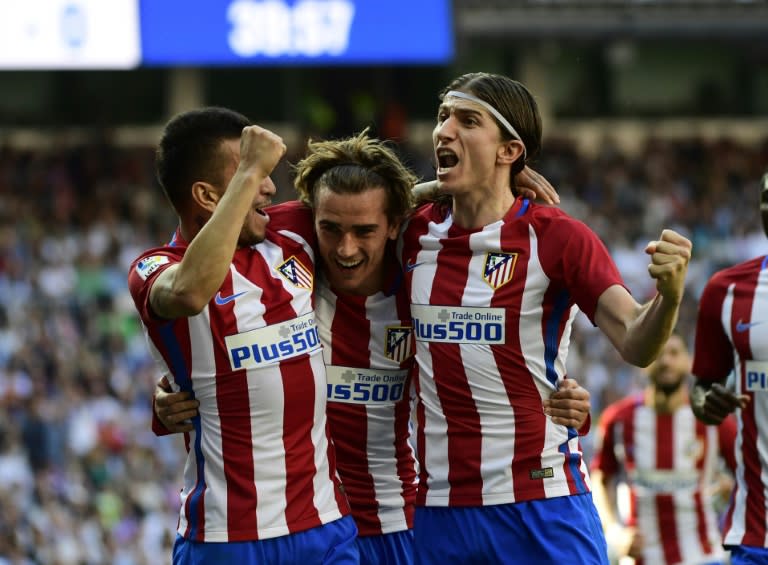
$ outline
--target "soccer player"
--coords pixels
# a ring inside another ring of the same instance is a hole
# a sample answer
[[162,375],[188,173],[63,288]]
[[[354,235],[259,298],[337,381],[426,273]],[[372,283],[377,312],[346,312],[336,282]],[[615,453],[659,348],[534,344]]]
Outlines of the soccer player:
[[274,231],[264,210],[276,190],[269,175],[286,150],[278,135],[252,124],[242,115],[218,107],[181,113],[167,123],[157,153],[158,180],[179,217],[179,226],[170,244],[145,251],[131,264],[129,287],[159,369],[177,388],[191,392],[199,403],[199,418],[195,418],[185,470],[177,537],[173,551],[173,563],[357,563],[356,528],[337,478],[334,457],[326,431],[326,376],[312,302],[314,267],[311,224],[290,233]]
[[[696,331],[693,370],[696,380],[692,392],[692,407],[697,417],[709,424],[717,424],[728,414],[734,412],[738,423],[738,433],[735,445],[737,466],[735,491],[725,519],[724,545],[731,550],[731,564],[768,563],[768,436],[766,421],[768,414],[768,255],[763,255],[717,272],[708,281],[700,299]],[[763,228],[768,237],[768,172],[762,179],[760,187],[760,206]],[[730,374],[734,378],[731,386],[725,386]]]
[[327,375],[329,429],[339,464],[339,473],[358,528],[358,545],[363,565],[412,564],[412,523],[416,484],[415,458],[409,441],[410,383],[408,377],[413,359],[413,342],[408,300],[402,285],[402,274],[392,249],[401,223],[412,207],[411,190],[417,179],[385,144],[364,134],[342,140],[309,142],[307,156],[297,164],[295,185],[307,211],[313,211],[321,267],[315,296],[317,315]]
[[[359,531],[358,546],[364,565],[412,564],[412,524],[416,487],[415,457],[409,440],[410,418],[409,371],[413,362],[413,341],[408,299],[403,283],[403,273],[394,254],[394,240],[412,204],[411,188],[416,180],[387,145],[362,133],[347,139],[309,143],[307,156],[296,166],[296,184],[304,209],[290,203],[276,207],[294,206],[294,212],[270,223],[276,229],[290,229],[294,223],[314,223],[321,266],[316,289],[316,311],[328,379],[328,421],[337,456],[338,470]],[[548,409],[558,421],[577,427],[582,427],[589,413],[589,393],[572,381],[546,401]],[[183,431],[181,419],[195,416],[195,402],[175,393],[171,396],[157,390],[155,407],[158,416],[170,431]],[[539,183],[526,180],[533,187]],[[314,211],[314,218],[305,218]]]
[[692,243],[672,230],[664,230],[659,240],[648,243],[649,273],[657,285],[658,294],[646,304],[637,303],[626,288],[612,259],[595,233],[556,207],[542,206],[514,195],[514,177],[541,149],[541,122],[534,98],[521,83],[500,75],[473,73],[456,78],[442,93],[433,138],[439,190],[447,200],[422,206],[408,219],[397,252],[404,268],[416,342],[416,446],[420,474],[414,528],[416,562],[423,564],[493,563],[607,563],[606,548],[576,430],[555,423],[542,411],[542,402],[563,380],[573,318],[580,309],[600,328],[628,363],[645,366],[655,358],[676,324]]
[[[734,418],[726,418],[720,426],[707,426],[697,420],[690,409],[688,393],[691,359],[685,342],[679,334],[673,334],[647,372],[648,382],[643,391],[609,405],[601,415],[596,453],[591,463],[593,495],[602,519],[608,543],[616,558],[631,557],[639,565],[723,564],[725,557],[721,545],[714,500],[713,486],[719,478],[722,459],[732,472],[735,466],[733,451],[736,430]],[[622,521],[617,512],[617,488],[622,480],[629,486],[628,515]]]

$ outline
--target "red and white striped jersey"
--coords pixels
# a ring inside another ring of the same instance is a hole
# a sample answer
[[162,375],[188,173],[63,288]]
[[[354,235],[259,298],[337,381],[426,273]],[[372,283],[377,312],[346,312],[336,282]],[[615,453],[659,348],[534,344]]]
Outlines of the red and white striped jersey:
[[737,466],[736,485],[731,506],[726,517],[724,543],[730,545],[744,545],[768,547],[768,412],[768,256],[756,258],[718,272],[709,280],[700,299],[696,333],[693,374],[703,381],[723,381],[733,370],[736,393],[751,396],[750,401],[745,409],[736,411],[738,430],[735,446]]
[[[165,321],[154,316],[149,305],[149,290],[158,273],[182,259],[187,246],[178,233],[169,245],[146,251],[130,266],[129,287],[147,334],[150,348],[163,374],[167,375],[176,390],[191,390],[200,403],[184,471],[178,534],[195,541],[218,542],[266,539],[305,530],[335,520],[349,512],[347,501],[340,490],[326,424],[326,378],[312,301],[314,258],[310,245],[312,222],[304,222],[310,234],[278,232],[268,226],[266,241],[236,251],[223,285],[199,315]],[[270,208],[270,215],[295,214],[295,209]]]
[[592,231],[560,210],[518,199],[503,219],[480,229],[466,230],[454,224],[449,210],[431,203],[417,210],[403,232],[399,252],[406,275],[416,342],[417,440],[420,474],[417,504],[437,506],[482,506],[590,492],[589,478],[576,430],[553,424],[543,413],[542,403],[564,377],[572,323],[579,307],[592,320],[599,296],[609,287],[623,282],[604,245]]
[[399,265],[393,260],[392,273],[396,280],[388,282],[389,293],[381,292],[371,296],[363,296],[335,293],[324,279],[319,278],[316,294],[316,310],[327,374],[328,405],[327,410],[331,436],[335,446],[338,470],[361,537],[405,530],[412,527],[416,488],[415,456],[409,442],[410,428],[410,387],[409,370],[413,363],[413,341],[408,299],[403,286]]
[[606,407],[600,421],[597,448],[590,468],[601,471],[607,478],[616,477],[625,479],[630,491],[629,512],[626,520],[627,526],[635,526],[643,536],[643,558],[637,565],[663,565],[696,564],[723,560],[721,536],[711,498],[707,493],[712,484],[720,455],[733,467],[732,447],[736,432],[735,421],[728,417],[721,426],[706,426],[697,420],[687,403],[672,413],[657,413],[655,409],[644,404],[643,395],[637,394]]

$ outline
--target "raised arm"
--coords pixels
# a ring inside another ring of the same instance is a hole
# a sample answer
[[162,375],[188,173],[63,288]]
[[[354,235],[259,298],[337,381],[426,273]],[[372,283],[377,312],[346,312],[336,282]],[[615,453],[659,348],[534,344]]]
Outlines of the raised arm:
[[[275,189],[268,176],[285,152],[286,148],[280,137],[256,125],[245,127],[241,135],[239,163],[237,154],[232,154],[234,174],[222,195],[210,186],[196,183],[196,200],[201,209],[199,223],[205,223],[192,240],[182,260],[161,273],[153,284],[150,293],[150,303],[156,315],[169,319],[195,315],[200,312],[211,299],[223,281],[229,269],[246,216],[253,206],[257,194],[261,191],[265,194],[263,206],[269,203],[269,198]],[[211,213],[207,222],[204,217],[205,213]]]
[[654,360],[674,329],[683,295],[686,274],[691,255],[692,244],[688,239],[672,230],[664,229],[659,240],[648,243],[645,251],[652,258],[648,270],[651,277],[656,280],[657,295],[644,305],[638,304],[625,288],[615,285],[609,288],[600,296],[595,314],[595,322],[611,341],[624,360],[634,365],[644,367]]

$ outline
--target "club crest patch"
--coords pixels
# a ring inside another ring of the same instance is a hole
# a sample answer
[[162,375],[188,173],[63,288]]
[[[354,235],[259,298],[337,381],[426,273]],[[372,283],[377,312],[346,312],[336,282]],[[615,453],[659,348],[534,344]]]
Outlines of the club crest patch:
[[509,282],[512,277],[517,259],[519,253],[510,253],[492,252],[486,254],[486,259],[483,271],[483,280],[493,288],[497,289]]
[[279,273],[292,284],[297,287],[311,290],[313,287],[313,273],[303,265],[295,256],[291,256],[290,258],[276,268]]
[[413,356],[412,347],[412,328],[407,326],[392,326],[386,328],[386,334],[385,353],[386,357],[397,362],[402,362]]
[[146,257],[137,262],[135,269],[137,273],[145,282],[149,276],[163,265],[169,263],[169,257],[162,255],[157,256],[152,256]]

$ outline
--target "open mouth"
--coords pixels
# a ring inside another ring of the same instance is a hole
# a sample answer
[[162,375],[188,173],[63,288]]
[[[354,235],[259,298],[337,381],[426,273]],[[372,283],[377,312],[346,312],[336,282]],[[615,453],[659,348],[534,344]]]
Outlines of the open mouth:
[[360,266],[363,262],[362,260],[352,261],[343,261],[336,258],[336,264],[340,269],[345,270],[352,270]]
[[257,207],[253,207],[254,212],[255,212],[260,215],[265,217],[269,217],[268,216],[267,212],[263,209],[270,205],[269,201],[266,203],[261,205]]
[[452,168],[458,164],[459,160],[455,153],[449,149],[438,149],[436,153],[437,160],[438,164],[438,171],[446,171],[451,168]]

